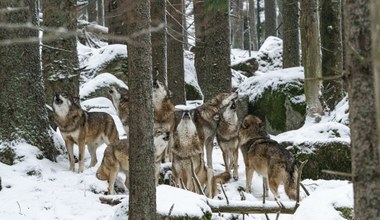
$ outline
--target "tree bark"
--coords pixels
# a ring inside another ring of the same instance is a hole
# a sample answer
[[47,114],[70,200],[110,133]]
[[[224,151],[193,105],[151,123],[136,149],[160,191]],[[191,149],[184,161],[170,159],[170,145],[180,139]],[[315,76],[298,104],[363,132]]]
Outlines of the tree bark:
[[345,24],[346,46],[347,50],[345,56],[347,69],[349,104],[350,113],[351,145],[352,167],[354,195],[354,209],[355,219],[363,219],[370,220],[378,219],[380,215],[380,191],[379,184],[380,180],[379,169],[378,134],[376,126],[375,98],[373,74],[374,74],[371,52],[372,45],[370,23],[370,0],[349,0],[345,2],[344,15],[345,13]]
[[276,0],[276,3],[278,8],[277,23],[276,27],[277,31],[277,36],[282,39],[283,37],[283,9],[284,11],[283,7],[284,3],[285,0]]
[[129,219],[156,219],[156,203],[155,170],[155,159],[154,154],[155,150],[153,142],[153,117],[152,94],[152,70],[150,25],[150,0],[144,0],[137,1],[133,0],[126,0],[129,10],[127,14],[126,23],[128,40],[127,45],[128,49],[129,93],[129,111],[135,113],[130,115],[129,120],[129,145],[134,147],[129,147],[129,152],[130,176],[137,178],[130,178],[129,199]]
[[220,6],[207,8],[206,14],[205,49],[205,74],[198,75],[198,80],[203,92],[205,102],[209,100],[213,97],[222,92],[231,92],[231,80],[230,57],[230,36],[228,8],[228,0],[222,1]]
[[320,28],[322,51],[322,77],[338,77],[337,79],[331,80],[323,80],[323,86],[322,95],[327,108],[331,111],[335,109],[336,104],[343,98],[344,94],[342,75],[343,69],[342,37],[341,18],[341,0],[320,0],[321,15],[320,18]]
[[167,49],[167,70],[168,86],[173,95],[172,100],[175,105],[181,104],[185,104],[186,99],[185,96],[184,68],[183,41],[182,13],[184,12],[184,5],[183,0],[169,0],[167,7],[167,29],[168,36]]
[[312,117],[317,117],[317,115],[321,115],[323,110],[319,95],[321,85],[320,81],[321,77],[321,56],[320,58],[321,50],[320,46],[319,35],[317,9],[317,0],[301,0],[301,31],[302,53],[302,60],[304,68],[305,80],[304,87],[306,99],[307,109],[307,116]]
[[[65,1],[57,0],[43,0],[43,26],[50,28],[44,31],[42,43],[43,43],[42,52],[43,73],[45,82],[46,103],[51,104],[52,98],[57,92],[64,91],[78,97],[79,92],[79,81],[80,73],[75,70],[79,67],[76,33],[77,27],[76,0],[69,0]],[[65,33],[60,33],[56,32],[59,28],[63,28],[68,31]]]
[[200,77],[205,75],[206,74],[205,65],[205,24],[206,26],[205,19],[205,4],[204,0],[194,0],[193,6],[194,8],[194,14],[195,36],[195,47],[191,49],[194,53],[194,64],[199,84],[201,84],[200,80],[201,78]]
[[88,21],[91,22],[96,22],[97,20],[97,0],[88,0],[87,11],[88,17]]
[[[10,43],[0,44],[0,80],[1,84],[0,89],[0,95],[1,99],[0,106],[0,140],[9,142],[14,141],[24,141],[39,148],[48,159],[54,160],[58,152],[54,145],[51,131],[49,127],[45,105],[45,97],[43,85],[43,79],[40,66],[39,45],[37,22],[37,8],[36,1],[30,0],[11,0],[7,1],[0,1],[0,8],[2,12],[0,15],[0,22],[12,25],[33,23],[33,28],[18,27],[16,28],[6,28],[0,27],[0,42],[10,41]],[[32,41],[26,40],[33,37]],[[12,42],[12,40],[17,41],[21,42]],[[12,10],[14,8],[19,10]]]
[[264,4],[265,4],[264,8],[265,12],[265,22],[264,26],[265,28],[264,32],[265,36],[265,39],[269,37],[270,36],[277,36],[276,30],[277,26],[276,21],[277,16],[276,15],[276,0],[264,0]]
[[152,50],[152,57],[153,71],[153,75],[157,78],[167,86],[168,85],[167,80],[167,42],[166,27],[165,29],[166,23],[166,0],[150,0],[151,8],[151,22],[152,28],[158,29],[151,32]]
[[98,14],[97,21],[98,24],[103,26],[105,25],[104,22],[104,0],[97,0],[97,10]]
[[127,31],[126,22],[126,18],[131,10],[131,9],[127,3],[127,0],[106,0],[105,5],[107,7],[106,12],[106,24],[109,28],[109,32],[110,34],[109,39],[109,43],[112,44],[126,44],[124,36],[126,36]]
[[299,0],[283,0],[283,17],[287,18],[283,20],[283,68],[286,68],[300,66],[300,50],[299,27],[299,13],[298,4]]
[[232,16],[230,16],[231,21],[232,43],[232,48],[236,48],[243,49],[244,47],[243,35],[244,31],[244,26],[243,5],[243,0],[231,0],[231,6]]
[[254,0],[248,0],[249,8],[248,7],[249,13],[248,12],[249,16],[248,15],[249,22],[250,34],[251,48],[252,50],[257,51],[258,49],[257,44],[258,46],[257,39],[257,33],[256,20],[255,13],[256,15],[255,9]]
[[[378,58],[379,56],[380,58],[380,15],[378,12],[380,9],[380,1],[372,0],[371,3],[371,15],[372,45],[372,57],[374,69],[375,81],[376,106],[377,114],[376,113],[378,137],[380,137],[380,62]],[[378,150],[380,154],[380,142],[378,142]]]

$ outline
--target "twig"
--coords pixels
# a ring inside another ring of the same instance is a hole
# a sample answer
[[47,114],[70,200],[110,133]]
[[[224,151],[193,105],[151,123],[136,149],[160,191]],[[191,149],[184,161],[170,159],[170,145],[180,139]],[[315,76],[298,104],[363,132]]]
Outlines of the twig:
[[173,203],[169,210],[168,215],[168,216],[164,219],[169,220],[172,212],[174,208],[174,205],[176,204]]
[[267,213],[264,213],[267,220],[271,220],[270,219]]
[[120,204],[122,202],[122,198],[113,198],[99,197],[100,202],[103,204],[107,204],[112,206]]
[[297,185],[297,202],[296,200],[297,204],[296,207],[298,207],[300,200],[300,190],[301,180],[302,172],[304,167],[308,161],[309,160],[304,160],[306,161],[302,161],[300,165],[298,170]]
[[180,184],[181,188],[187,190],[187,189],[181,177],[180,180]]
[[310,194],[306,188],[301,182],[300,185],[305,192],[308,197]]
[[276,215],[276,220],[278,220],[280,215],[280,213],[279,211]]
[[202,187],[198,178],[195,172],[193,162],[191,158],[190,159],[191,169],[193,178],[195,181],[196,185],[198,189],[202,195],[206,196],[206,195],[203,189],[202,188]]
[[336,175],[341,176],[348,177],[352,177],[352,174],[351,173],[347,173],[338,171],[326,170],[322,170],[321,172],[328,174]]
[[21,211],[21,207],[19,202],[17,200],[17,202],[19,209],[19,214],[22,215],[23,215]]
[[223,186],[221,182],[220,184],[221,188],[224,195],[226,199],[227,205],[229,205],[229,200],[226,194]]

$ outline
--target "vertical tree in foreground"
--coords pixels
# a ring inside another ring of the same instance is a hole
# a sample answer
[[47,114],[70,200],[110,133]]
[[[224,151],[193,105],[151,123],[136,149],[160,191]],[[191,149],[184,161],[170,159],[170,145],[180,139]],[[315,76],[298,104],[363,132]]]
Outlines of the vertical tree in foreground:
[[265,29],[264,33],[265,35],[265,39],[269,37],[270,36],[277,36],[276,30],[277,26],[277,17],[276,4],[276,0],[264,0],[265,4],[264,8],[265,12],[265,22],[264,27]]
[[300,2],[301,10],[301,33],[302,55],[302,60],[304,68],[305,79],[304,86],[307,108],[307,116],[312,117],[317,117],[317,115],[321,115],[323,110],[319,95],[320,91],[321,83],[320,84],[321,76],[321,51],[320,44],[318,23],[317,6],[317,0],[301,0]]
[[299,11],[298,4],[299,0],[282,0],[283,15],[282,16],[287,19],[282,19],[283,25],[283,68],[286,68],[300,66],[300,50],[299,27]]
[[[371,17],[372,43],[372,47],[373,49],[372,54],[372,58],[374,67],[375,81],[376,106],[377,112],[376,116],[377,122],[377,133],[379,138],[380,136],[380,60],[376,58],[380,57],[380,15],[378,12],[380,9],[380,1],[375,0],[371,0]],[[380,141],[378,141],[378,150],[380,154]]]
[[[22,140],[41,149],[45,157],[54,160],[57,152],[54,146],[49,126],[45,104],[45,98],[42,75],[40,65],[38,30],[37,26],[30,27],[30,24],[37,25],[37,8],[36,1],[30,0],[8,0],[6,1],[0,1],[0,23],[5,23],[9,25],[15,25],[15,28],[0,27],[0,80],[1,84],[0,89],[0,142],[4,141],[8,142]],[[18,25],[25,25],[23,28]]]
[[350,111],[351,147],[353,184],[354,188],[354,211],[355,219],[359,219],[374,220],[379,218],[380,214],[380,195],[379,154],[377,146],[378,142],[377,130],[376,125],[375,98],[371,50],[372,46],[369,14],[370,0],[349,0],[345,2],[344,12],[345,16],[345,29],[346,51],[345,55],[348,84],[349,106]]
[[130,178],[129,199],[129,219],[156,219],[156,190],[154,178],[155,160],[154,154],[155,150],[153,143],[153,117],[152,94],[152,72],[150,22],[150,0],[127,0],[128,7],[127,20],[127,35],[128,59],[129,104],[130,112],[134,112],[129,118],[129,150],[130,176],[136,178]]
[[250,33],[251,49],[255,51],[258,50],[257,45],[257,33],[256,20],[255,13],[256,15],[255,9],[254,0],[248,0],[248,5],[249,5],[248,9],[249,29]]
[[191,48],[194,53],[194,64],[199,84],[201,85],[201,80],[203,75],[204,77],[206,73],[205,64],[205,24],[206,26],[205,17],[205,4],[204,0],[194,0],[193,3],[194,11],[194,15],[195,37],[195,47]]

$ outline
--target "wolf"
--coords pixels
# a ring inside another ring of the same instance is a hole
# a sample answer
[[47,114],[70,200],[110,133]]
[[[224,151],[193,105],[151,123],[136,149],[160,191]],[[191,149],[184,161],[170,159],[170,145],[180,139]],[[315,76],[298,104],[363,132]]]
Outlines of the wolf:
[[122,123],[124,129],[127,134],[129,133],[129,128],[128,124],[129,116],[129,93],[127,89],[123,88],[117,88],[113,86],[110,87],[109,94],[111,95],[112,101],[113,104]]
[[154,112],[154,128],[160,128],[168,130],[170,134],[169,144],[162,158],[166,161],[171,161],[171,149],[174,143],[173,136],[176,124],[175,115],[175,107],[171,100],[171,94],[167,87],[163,83],[156,79],[153,82],[153,95],[152,100]]
[[289,198],[295,200],[297,195],[296,184],[297,186],[298,171],[295,160],[288,150],[287,150],[278,143],[270,138],[267,132],[266,132],[264,123],[257,117],[252,115],[246,115],[244,118],[239,129],[239,145],[244,158],[246,177],[246,191],[251,193],[251,184],[254,171],[268,179],[268,183],[264,182],[264,184],[269,184],[269,188],[278,202],[280,197],[278,192],[278,188],[280,184],[284,183],[285,187],[285,191]]
[[85,148],[87,144],[91,159],[90,167],[94,166],[97,163],[96,150],[100,145],[104,143],[108,144],[119,141],[119,135],[115,124],[111,115],[103,112],[88,112],[82,109],[74,100],[72,96],[67,93],[62,93],[54,95],[53,99],[53,115],[55,123],[58,125],[66,146],[70,162],[70,170],[74,171],[75,167],[75,163],[73,149],[74,144],[78,145],[79,149],[79,167],[78,172],[83,172],[84,168],[84,158]]
[[237,114],[236,109],[237,106],[235,100],[231,100],[227,107],[223,111],[220,115],[220,119],[216,131],[216,138],[219,145],[223,153],[223,157],[225,165],[225,171],[230,173],[230,168],[232,164],[233,170],[233,178],[238,181],[238,152],[239,154],[238,147],[238,140],[239,142],[238,135],[239,123]]
[[[108,194],[115,194],[114,185],[119,171],[124,173],[126,177],[124,184],[126,188],[129,188],[129,143],[128,139],[122,139],[117,142],[111,144],[105,149],[103,158],[101,164],[98,169],[96,173],[96,177],[100,180],[107,180],[109,185],[108,186]],[[157,186],[159,176],[160,164],[160,156],[167,146],[169,141],[169,132],[159,129],[154,130],[154,140],[156,163],[155,171],[156,181]]]
[[216,96],[207,102],[195,109],[194,114],[194,120],[197,130],[202,146],[206,149],[207,165],[211,169],[213,168],[212,159],[213,142],[216,134],[216,131],[220,117],[221,111],[224,108],[233,100],[238,98],[238,92],[233,92],[231,93],[221,93]]

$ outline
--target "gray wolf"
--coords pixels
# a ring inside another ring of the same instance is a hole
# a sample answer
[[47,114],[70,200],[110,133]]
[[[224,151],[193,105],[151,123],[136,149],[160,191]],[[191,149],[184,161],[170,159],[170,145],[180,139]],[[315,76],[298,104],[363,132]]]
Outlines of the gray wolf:
[[174,133],[176,123],[175,120],[175,107],[171,100],[171,94],[167,87],[157,79],[153,81],[153,95],[152,99],[154,111],[154,128],[160,128],[168,130],[170,133],[170,137],[169,144],[162,158],[167,161],[171,161],[171,149],[174,143],[173,135]]
[[221,110],[227,106],[232,100],[237,99],[238,95],[236,91],[232,93],[221,93],[216,96],[207,102],[195,109],[194,114],[194,120],[197,130],[202,146],[205,146],[206,152],[207,162],[207,166],[212,169],[213,168],[212,159],[213,142],[215,137],[218,124],[220,116]]
[[284,183],[285,187],[285,191],[289,198],[295,200],[297,195],[296,184],[298,176],[298,171],[294,157],[283,147],[275,141],[269,138],[269,136],[265,129],[265,125],[258,117],[251,115],[244,116],[244,118],[239,129],[239,145],[244,158],[246,177],[246,191],[251,193],[251,184],[254,171],[268,179],[268,183],[264,182],[264,184],[269,184],[269,188],[274,195],[276,201],[279,201],[280,195],[279,197],[278,188],[280,184]]
[[79,149],[79,167],[78,172],[83,172],[84,168],[84,158],[85,148],[87,144],[91,159],[90,167],[94,166],[97,163],[96,150],[102,143],[110,144],[119,140],[119,135],[114,122],[112,116],[103,112],[89,112],[82,110],[80,106],[74,100],[72,96],[66,93],[62,93],[54,96],[53,99],[53,113],[54,120],[58,126],[65,142],[70,162],[70,170],[74,171],[75,167],[75,163],[73,149],[74,144],[78,145]]
[[[109,185],[108,186],[108,194],[115,194],[114,185],[119,171],[124,173],[126,177],[124,184],[125,184],[125,187],[129,188],[129,143],[128,139],[122,139],[117,142],[108,145],[104,152],[104,155],[101,164],[98,169],[96,173],[96,177],[100,180],[107,180]],[[155,165],[156,177],[156,184],[157,184],[159,176],[160,161],[160,157],[159,157],[167,146],[169,139],[169,132],[164,131],[160,129],[156,129],[154,133],[154,141],[156,158],[159,158]]]
[[232,100],[220,115],[220,119],[217,127],[216,134],[216,138],[219,145],[223,153],[223,157],[225,165],[225,171],[230,172],[231,165],[233,168],[233,177],[236,181],[238,178],[238,152],[239,154],[238,147],[238,133],[239,125],[238,118],[236,110],[237,104],[236,106],[235,100]]
[[112,86],[109,91],[110,96],[111,94],[112,102],[122,123],[124,129],[127,134],[129,133],[129,128],[128,124],[129,116],[129,93],[127,89],[123,88],[117,88],[113,86]]

